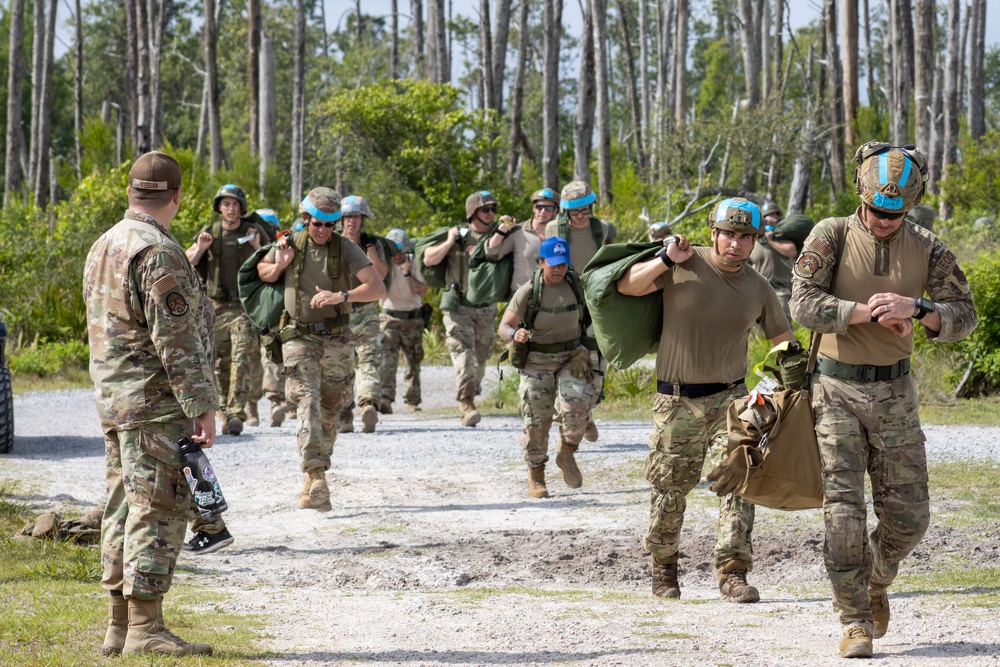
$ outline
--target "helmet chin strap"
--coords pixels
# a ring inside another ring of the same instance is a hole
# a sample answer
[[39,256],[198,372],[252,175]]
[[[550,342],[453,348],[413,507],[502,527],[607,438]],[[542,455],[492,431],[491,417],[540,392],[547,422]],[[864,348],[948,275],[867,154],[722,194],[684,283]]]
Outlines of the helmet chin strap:
[[749,258],[743,260],[735,261],[728,260],[719,252],[718,245],[718,234],[713,241],[713,253],[718,261],[723,265],[732,268],[740,268]]

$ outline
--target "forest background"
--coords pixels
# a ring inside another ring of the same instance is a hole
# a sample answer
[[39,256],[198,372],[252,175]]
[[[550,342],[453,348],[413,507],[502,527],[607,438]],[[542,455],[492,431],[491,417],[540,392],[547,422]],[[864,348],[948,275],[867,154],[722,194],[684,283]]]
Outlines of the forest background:
[[708,239],[707,209],[725,195],[777,201],[786,212],[804,211],[817,220],[856,208],[851,159],[858,144],[874,139],[918,146],[930,157],[926,201],[940,211],[935,230],[959,255],[973,285],[981,323],[971,340],[934,351],[918,335],[918,353],[928,356],[939,393],[963,380],[964,395],[992,392],[1000,385],[1000,269],[994,224],[1000,205],[1000,47],[986,42],[987,0],[827,0],[805,3],[815,18],[792,28],[789,0],[516,0],[242,1],[210,0],[64,0],[60,25],[58,0],[8,0],[0,14],[0,86],[4,196],[0,240],[0,307],[11,331],[11,367],[16,379],[84,370],[87,359],[85,318],[80,286],[83,260],[91,244],[125,210],[125,176],[134,157],[155,147],[175,154],[185,171],[182,207],[172,229],[184,245],[212,216],[211,199],[220,185],[234,181],[246,190],[253,207],[272,207],[290,224],[303,193],[320,184],[368,197],[376,233],[400,225],[413,236],[462,219],[465,196],[482,188],[495,192],[502,212],[523,219],[529,215],[528,192],[577,178],[591,181],[599,196],[598,215],[616,225],[620,241],[643,238],[642,209],[702,243]]

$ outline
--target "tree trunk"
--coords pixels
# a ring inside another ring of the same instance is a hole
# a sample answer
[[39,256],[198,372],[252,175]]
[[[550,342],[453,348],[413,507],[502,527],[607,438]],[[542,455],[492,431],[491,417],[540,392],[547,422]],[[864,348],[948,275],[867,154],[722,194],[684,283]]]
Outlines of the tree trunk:
[[505,65],[508,47],[512,0],[496,0],[492,48],[492,55],[493,107],[497,112],[498,116],[503,113],[503,85],[505,73]]
[[910,85],[912,69],[909,65],[907,47],[907,25],[912,29],[912,18],[908,0],[890,0],[890,29],[892,54],[892,104],[889,110],[891,125],[890,140],[897,145],[908,144]]
[[971,138],[978,140],[986,132],[985,119],[984,74],[985,55],[986,0],[973,0],[970,22],[969,62],[968,69],[968,128]]
[[760,103],[760,67],[759,32],[755,30],[753,1],[749,0],[738,0],[742,52],[744,69],[745,87],[749,108],[756,108]]
[[622,56],[625,60],[627,76],[626,86],[632,116],[633,128],[633,134],[635,145],[637,171],[640,179],[644,179],[647,171],[645,153],[643,142],[641,111],[636,83],[637,79],[634,64],[628,14],[624,0],[617,0],[617,4],[622,35],[623,52]]
[[302,189],[302,175],[301,170],[303,147],[303,126],[302,119],[304,115],[303,101],[305,78],[305,32],[306,28],[304,0],[296,0],[295,52],[293,70],[293,95],[291,163],[291,200],[294,206],[298,204],[303,194]]
[[544,0],[543,27],[544,34],[543,49],[545,54],[544,63],[543,136],[542,177],[545,184],[559,184],[559,146],[558,123],[559,101],[559,62],[562,12],[563,6],[562,0]]
[[639,0],[639,22],[640,78],[641,128],[645,142],[644,150],[649,148],[651,108],[651,92],[649,76],[649,17],[647,0]]
[[915,0],[915,10],[914,87],[915,137],[916,145],[923,150],[929,150],[931,131],[931,119],[932,93],[935,64],[935,0]]
[[595,81],[596,91],[596,124],[598,147],[598,193],[601,204],[606,205],[611,204],[612,196],[611,142],[608,67],[607,62],[607,7],[606,0],[591,0],[593,16],[593,28],[596,71]]
[[203,158],[205,154],[206,146],[206,138],[208,134],[209,116],[208,118],[209,108],[209,93],[207,77],[204,77],[199,118],[199,124],[195,150],[198,157]]
[[490,5],[489,0],[479,0],[480,13],[479,30],[479,65],[478,72],[479,106],[480,110],[495,109],[496,105],[493,96],[495,90],[493,85],[492,40],[490,21]]
[[397,0],[391,0],[391,35],[390,58],[390,77],[393,79],[399,79],[399,38],[398,15],[398,5]]
[[813,162],[815,152],[813,143],[815,135],[812,89],[813,63],[813,46],[809,45],[805,74],[804,89],[808,92],[805,96],[805,120],[800,132],[796,155],[794,159],[786,214],[802,212],[806,209],[811,181]]
[[653,128],[651,133],[652,147],[651,153],[654,169],[659,170],[659,156],[663,142],[663,137],[666,130],[668,115],[667,111],[668,105],[672,106],[672,98],[668,89],[670,85],[670,78],[673,71],[670,48],[673,25],[673,0],[656,1],[657,26],[657,44],[656,87],[652,122]]
[[[948,0],[947,19],[947,34],[944,88],[944,128],[941,173],[944,174],[948,166],[957,163],[957,145],[959,130],[960,98],[960,28],[960,0]],[[942,198],[939,213],[942,220],[947,220],[951,214],[951,207],[946,198]]]
[[81,0],[75,0],[74,12],[76,40],[75,45],[74,91],[74,134],[77,178],[82,180],[82,149],[81,138],[83,127],[83,26]]
[[947,57],[939,52],[936,57],[932,85],[930,117],[930,144],[928,152],[929,176],[927,188],[930,193],[937,193],[936,183],[941,177],[941,166],[943,161],[944,143],[944,84],[945,76],[943,59]]
[[673,112],[675,129],[679,130],[684,127],[685,117],[687,54],[687,38],[689,18],[689,0],[676,0],[676,24],[674,42],[674,73],[672,77],[674,91],[674,105]]
[[[37,162],[33,186],[35,205],[44,209],[48,201],[53,95],[53,82],[54,44],[56,36],[56,17],[58,10],[58,0],[49,0],[46,19],[42,87],[39,105]],[[41,26],[36,26],[37,31]]]
[[41,96],[44,89],[45,19],[45,10],[46,4],[44,0],[34,0],[33,9],[33,34],[31,84],[32,93],[30,125],[28,144],[28,156],[27,181],[29,189],[34,187],[39,161],[39,136],[41,113]]
[[596,103],[595,72],[595,56],[593,28],[593,14],[590,0],[586,0],[583,18],[583,30],[581,35],[580,78],[578,93],[577,113],[574,125],[574,179],[590,182],[590,164]]
[[435,66],[434,81],[438,83],[450,83],[451,77],[446,31],[446,20],[444,0],[429,0],[429,7],[428,18],[431,18],[430,8],[434,7],[433,16],[428,29],[432,30],[435,55]]
[[163,34],[166,23],[166,18],[170,11],[169,5],[171,0],[148,0],[147,17],[149,24],[148,34],[150,43],[149,49],[150,113],[150,148],[156,148],[161,145],[163,137],[163,121],[161,83],[161,63]]
[[[137,78],[138,66],[138,34],[136,0],[124,0],[126,20],[126,51],[124,79],[126,93],[128,97],[127,108],[127,137],[134,143],[138,134],[138,113],[139,103],[138,90],[139,86]],[[122,114],[121,108],[118,114]]]
[[259,138],[258,142],[260,159],[259,180],[259,187],[262,198],[265,194],[266,176],[274,156],[275,144],[277,109],[277,101],[275,79],[275,60],[272,40],[262,32],[259,57],[259,90],[260,96],[259,127],[254,130],[258,132]]
[[[259,141],[260,89],[260,60],[262,21],[260,0],[247,0],[248,54],[248,73],[250,150],[253,157],[257,157],[260,153]],[[395,0],[392,1],[395,9]]]
[[148,153],[151,144],[149,134],[150,125],[149,114],[150,109],[149,100],[149,47],[147,9],[144,0],[136,0],[136,26],[138,56],[137,76],[138,96],[137,134],[135,140],[135,148],[138,154]]
[[7,118],[4,205],[10,204],[21,196],[22,174],[20,157],[22,150],[23,135],[22,131],[23,53],[24,17],[25,0],[11,0],[9,13],[10,23],[9,41]]
[[843,94],[845,141],[847,145],[853,149],[859,144],[857,133],[857,117],[859,102],[858,17],[858,9],[857,0],[841,0],[840,26],[843,38],[842,54],[843,70]]
[[877,110],[876,87],[873,60],[873,52],[871,32],[871,19],[869,9],[869,0],[862,0],[863,3],[865,48],[864,54],[865,60],[866,77],[869,106]]
[[216,23],[215,0],[204,0],[205,63],[208,109],[208,123],[210,166],[210,173],[213,174],[223,167],[223,149],[221,131],[221,120],[218,79],[217,52],[218,27]]
[[511,98],[510,112],[511,126],[509,140],[506,182],[508,188],[513,188],[520,160],[520,153],[518,149],[523,140],[522,120],[523,100],[523,93],[528,44],[528,16],[529,4],[527,0],[521,0],[519,9],[517,58],[514,82]]
[[842,129],[844,121],[842,83],[843,79],[840,68],[840,55],[837,40],[837,13],[836,0],[824,0],[824,25],[826,34],[827,86],[827,99],[830,124],[829,141],[829,150],[831,166],[831,186],[837,195],[845,191],[845,166],[844,145]]
[[416,78],[427,77],[424,36],[423,5],[422,0],[411,0],[410,5],[410,10],[413,29],[413,40],[414,76]]

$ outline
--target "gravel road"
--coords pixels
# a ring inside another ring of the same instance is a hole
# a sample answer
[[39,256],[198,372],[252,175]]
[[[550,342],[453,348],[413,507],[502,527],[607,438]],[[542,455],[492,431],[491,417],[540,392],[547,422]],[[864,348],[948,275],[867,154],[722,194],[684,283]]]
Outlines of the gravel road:
[[[224,608],[264,618],[272,665],[390,664],[461,665],[836,665],[839,632],[822,563],[822,517],[819,511],[790,513],[759,509],[755,533],[755,568],[749,579],[762,590],[759,605],[720,603],[710,562],[717,504],[703,484],[690,495],[681,554],[682,601],[663,601],[649,595],[648,557],[641,547],[649,490],[642,476],[649,426],[645,411],[624,423],[599,420],[601,438],[580,448],[583,489],[567,489],[554,465],[549,465],[549,500],[529,500],[524,493],[526,474],[518,445],[519,421],[511,417],[486,417],[477,429],[461,429],[453,407],[451,368],[424,368],[425,413],[384,416],[376,434],[343,434],[336,444],[331,474],[334,511],[323,514],[295,506],[301,482],[292,420],[280,428],[248,427],[241,437],[221,436],[209,453],[231,509],[225,516],[236,543],[214,554],[182,557],[180,579],[220,590]],[[1000,630],[996,624],[997,588],[941,590],[906,582],[954,565],[995,568],[1000,556],[999,520],[971,527],[952,520],[945,526],[933,522],[927,537],[902,567],[898,590],[890,589],[892,620],[888,636],[876,642],[872,664],[947,667],[1000,664]],[[0,458],[0,480],[16,479],[34,509],[83,510],[103,500],[103,442],[90,390],[29,393],[15,398],[16,438],[13,452]],[[978,458],[1000,472],[1000,429],[975,427],[927,427],[929,458]],[[961,513],[962,504],[931,501],[934,515]]]

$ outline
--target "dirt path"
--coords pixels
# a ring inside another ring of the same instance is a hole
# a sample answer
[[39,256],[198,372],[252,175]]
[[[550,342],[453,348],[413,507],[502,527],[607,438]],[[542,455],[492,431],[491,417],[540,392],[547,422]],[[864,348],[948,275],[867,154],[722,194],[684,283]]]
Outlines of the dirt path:
[[[425,414],[385,416],[375,435],[345,434],[337,441],[332,478],[334,511],[324,514],[296,508],[300,482],[292,421],[280,428],[249,428],[240,438],[222,437],[210,454],[230,506],[226,518],[236,543],[215,554],[182,558],[181,578],[224,592],[226,608],[265,617],[273,664],[572,665],[836,665],[839,633],[822,564],[822,518],[820,512],[786,513],[760,509],[755,531],[756,566],[750,580],[762,590],[759,605],[720,603],[710,562],[717,505],[703,485],[690,495],[681,558],[682,601],[667,602],[649,595],[648,557],[639,543],[647,512],[648,486],[641,476],[649,427],[643,413],[632,422],[600,423],[601,439],[580,449],[585,487],[570,491],[550,464],[550,500],[532,501],[524,495],[525,473],[517,443],[520,427],[514,418],[486,418],[477,429],[462,429],[451,412],[451,369],[425,369]],[[976,589],[944,593],[905,583],[958,561],[974,567],[997,567],[1000,545],[994,525],[986,536],[934,527],[914,555],[905,562],[897,590],[891,592],[892,622],[888,636],[876,642],[874,664],[932,666],[1000,665],[1000,638],[995,609],[1000,591]],[[17,439],[13,453],[0,459],[0,478],[20,477],[36,507],[86,507],[103,496],[103,449],[90,391],[29,394],[16,398]],[[943,429],[931,439],[954,437]]]

